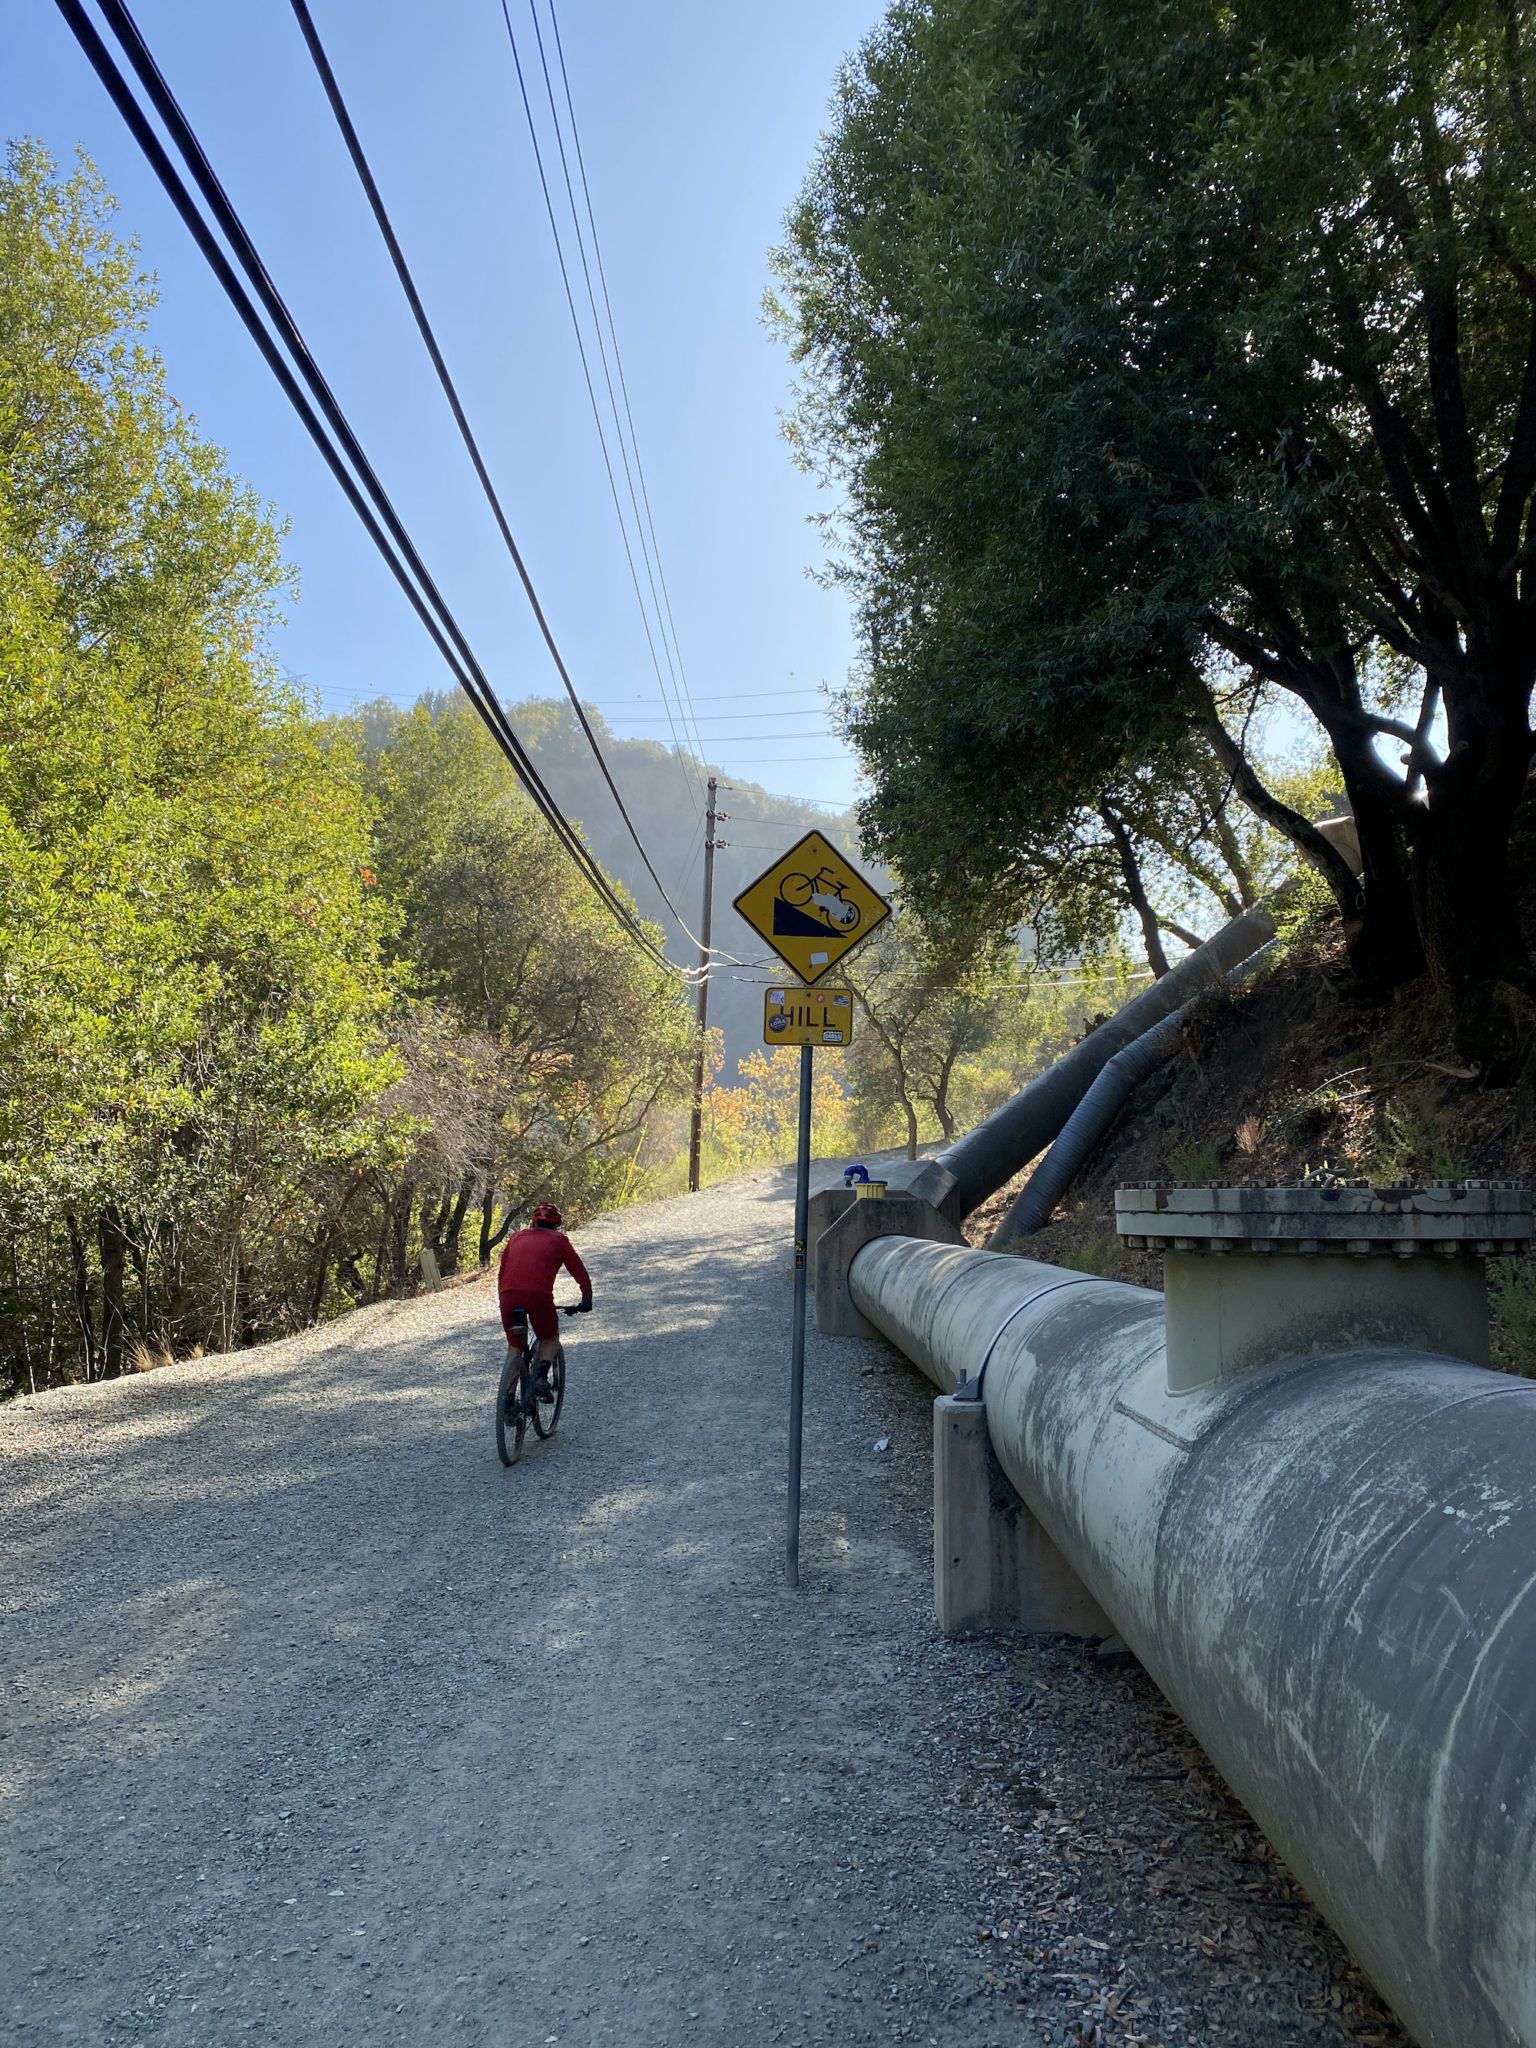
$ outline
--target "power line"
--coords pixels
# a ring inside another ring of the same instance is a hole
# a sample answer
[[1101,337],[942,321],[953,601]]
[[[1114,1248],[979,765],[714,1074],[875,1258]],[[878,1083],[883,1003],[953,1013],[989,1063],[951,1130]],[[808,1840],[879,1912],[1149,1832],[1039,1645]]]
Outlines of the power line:
[[291,0],[292,8],[348,152],[472,464],[544,640],[583,733],[646,870],[674,918],[687,929],[639,835],[580,702],[443,355],[336,78],[305,0]]
[[[706,714],[701,722],[713,726],[723,722],[783,720],[816,715],[813,707],[797,707],[792,709],[763,712],[726,712],[715,714]],[[637,715],[618,710],[612,716],[628,724],[658,724],[666,722],[649,714]],[[818,733],[825,733],[826,728],[818,728]]]
[[[512,728],[483,669],[384,490],[188,122],[160,72],[123,0],[98,0],[100,8],[183,159],[221,232],[257,293],[276,332],[270,332],[79,0],[55,0],[60,11],[283,390],[440,653],[568,855],[631,937],[667,971],[688,979],[664,954],[615,889],[558,808]],[[285,348],[324,417],[324,425],[283,354]]]
[[[830,737],[826,732],[817,730],[799,730],[781,733],[765,733],[753,730],[737,729],[709,735],[708,746],[713,747],[745,745],[755,748],[780,744],[792,744],[815,740],[825,740]],[[658,736],[650,735],[634,735],[629,737],[632,744],[659,744]],[[622,741],[625,736],[616,734],[615,738]]]
[[[855,803],[811,798],[768,790],[754,783],[730,786],[750,794],[758,794],[818,811],[825,812],[854,809]],[[742,822],[751,822],[770,826],[793,824],[795,820],[764,818],[750,814],[735,814],[740,816]],[[722,788],[729,786],[721,783]]]
[[[701,696],[696,702],[721,702],[738,703],[745,695],[754,701],[763,699],[788,696],[821,695],[820,686],[805,686],[781,691],[763,691],[754,689],[749,692],[740,690]],[[631,701],[648,702],[648,698],[637,692],[634,699],[586,699],[598,709]]]
[[[637,603],[663,707],[671,721],[671,707],[634,556],[607,439],[553,201],[517,42],[507,0],[500,0],[539,179],[594,422]],[[673,738],[696,801],[703,808],[703,799],[696,772],[689,764],[673,723]]]
[[[529,0],[529,9],[572,226],[601,367],[647,580],[674,692],[687,729],[674,642],[669,640],[657,587],[658,557],[654,563],[637,494],[638,448],[634,443],[633,420],[627,442],[620,413],[601,318],[598,312],[580,212],[576,202],[563,129],[553,87],[536,0]],[[591,232],[590,202],[587,221]],[[629,456],[634,446],[634,467]]]
[[[556,0],[547,0],[566,106],[613,351],[644,510],[682,688],[696,739],[698,734],[691,693],[679,639],[641,456],[600,244],[558,18]],[[538,21],[535,0],[529,0],[537,37]],[[544,56],[542,37],[538,37],[542,64]],[[547,63],[544,76],[549,84]]]

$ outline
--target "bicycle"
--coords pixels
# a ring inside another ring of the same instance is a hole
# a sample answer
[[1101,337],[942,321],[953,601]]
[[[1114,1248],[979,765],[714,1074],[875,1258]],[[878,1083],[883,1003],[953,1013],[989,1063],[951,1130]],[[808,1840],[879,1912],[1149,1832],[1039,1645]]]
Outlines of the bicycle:
[[850,932],[860,923],[861,913],[856,905],[842,894],[842,885],[831,869],[824,866],[814,877],[801,873],[791,873],[784,876],[779,886],[779,898],[792,907],[818,915],[830,930]]
[[[512,1331],[520,1336],[520,1343],[509,1344],[497,1391],[495,1426],[497,1453],[503,1466],[512,1466],[521,1456],[529,1420],[541,1441],[554,1435],[563,1407],[565,1387],[565,1357],[562,1345],[558,1344],[548,1370],[555,1397],[552,1402],[541,1402],[536,1391],[538,1372],[538,1343],[525,1310],[511,1310]],[[568,1316],[581,1312],[579,1304],[563,1305],[563,1313]]]

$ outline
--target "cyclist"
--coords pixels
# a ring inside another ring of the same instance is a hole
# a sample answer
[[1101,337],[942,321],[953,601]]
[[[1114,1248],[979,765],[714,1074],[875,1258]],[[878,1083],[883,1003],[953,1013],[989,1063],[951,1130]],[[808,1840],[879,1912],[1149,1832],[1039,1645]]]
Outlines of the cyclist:
[[558,1344],[558,1317],[552,1289],[557,1272],[564,1266],[582,1289],[581,1312],[592,1309],[592,1286],[586,1269],[569,1238],[561,1231],[562,1214],[552,1202],[540,1202],[532,1211],[529,1226],[507,1238],[498,1270],[498,1301],[509,1344],[519,1341],[513,1336],[512,1311],[524,1310],[538,1340],[538,1396],[547,1401],[555,1397],[547,1374]]

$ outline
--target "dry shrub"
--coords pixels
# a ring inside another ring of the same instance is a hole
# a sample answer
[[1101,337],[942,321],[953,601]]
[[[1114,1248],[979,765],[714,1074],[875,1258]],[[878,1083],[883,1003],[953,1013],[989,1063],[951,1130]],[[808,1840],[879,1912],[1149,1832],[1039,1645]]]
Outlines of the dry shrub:
[[173,1354],[167,1346],[157,1341],[137,1339],[129,1345],[126,1359],[128,1370],[134,1373],[143,1373],[165,1368],[173,1363]]

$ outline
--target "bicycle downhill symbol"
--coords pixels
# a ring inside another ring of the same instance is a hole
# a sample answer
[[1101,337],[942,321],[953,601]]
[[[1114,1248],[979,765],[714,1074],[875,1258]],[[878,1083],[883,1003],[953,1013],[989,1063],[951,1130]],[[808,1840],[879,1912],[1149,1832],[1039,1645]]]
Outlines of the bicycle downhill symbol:
[[824,867],[814,875],[792,872],[781,877],[773,907],[772,925],[775,934],[814,936],[829,931],[847,935],[859,925],[861,914],[858,906],[843,894],[843,884],[830,868]]

